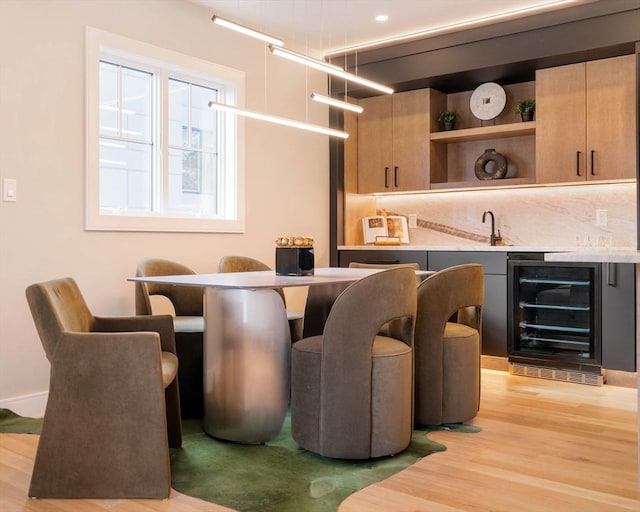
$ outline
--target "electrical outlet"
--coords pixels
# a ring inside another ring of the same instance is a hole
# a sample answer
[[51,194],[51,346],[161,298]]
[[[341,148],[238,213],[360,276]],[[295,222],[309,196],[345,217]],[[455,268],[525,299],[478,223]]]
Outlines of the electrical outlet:
[[417,228],[417,214],[409,214],[408,217],[408,227],[411,228]]
[[596,223],[595,221],[596,226],[607,226],[608,222],[608,210],[606,209],[596,209]]

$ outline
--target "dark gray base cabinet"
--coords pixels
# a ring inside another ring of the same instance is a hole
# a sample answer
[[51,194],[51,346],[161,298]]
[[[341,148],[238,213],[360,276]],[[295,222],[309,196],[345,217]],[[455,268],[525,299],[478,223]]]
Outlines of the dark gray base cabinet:
[[[451,266],[469,263],[480,263],[485,267],[485,301],[483,312],[482,355],[508,357],[508,316],[507,263],[509,258],[519,258],[519,253],[471,251],[409,251],[379,250],[340,250],[339,255],[339,265],[346,268],[352,261],[364,263],[389,264],[406,263],[419,263],[421,269],[438,271]],[[601,311],[602,367],[609,370],[636,371],[635,264],[602,264]],[[536,255],[527,254],[533,259],[542,259],[542,252]]]
[[482,354],[492,356],[507,357],[507,256],[507,252],[455,251],[428,251],[428,269],[437,271],[451,266],[472,263],[479,263],[484,266],[485,276],[485,301],[483,309],[482,330]]
[[602,365],[604,369],[627,371],[632,372],[636,371],[636,343],[635,268],[635,264],[603,263],[602,268],[602,283],[601,288],[602,304],[601,317],[602,339]]
[[507,257],[506,253],[493,252],[459,251],[419,251],[369,250],[341,250],[339,254],[339,263],[340,267],[346,267],[352,262],[383,264],[413,263],[418,262],[422,270],[441,270],[450,266],[468,263],[481,263],[485,268],[485,302],[483,313],[482,354],[487,355],[507,357],[507,291],[506,281]]
[[339,267],[348,267],[351,262],[374,264],[389,264],[412,263],[418,263],[421,270],[427,270],[427,251],[405,251],[383,250],[343,250],[339,252]]

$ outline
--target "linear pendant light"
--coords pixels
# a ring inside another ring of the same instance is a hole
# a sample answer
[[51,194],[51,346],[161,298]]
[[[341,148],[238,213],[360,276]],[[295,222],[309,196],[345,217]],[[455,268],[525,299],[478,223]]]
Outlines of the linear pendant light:
[[208,103],[209,108],[259,120],[305,130],[336,137],[347,139],[350,135],[346,132],[320,126],[286,118],[271,115],[242,109],[233,106],[212,101]]
[[347,72],[338,66],[317,60],[287,49],[273,45],[269,45],[270,51],[275,55],[283,57],[288,59],[320,70],[348,81],[355,82],[368,87],[391,95],[395,91],[389,87],[361,77]]
[[325,104],[358,113],[362,113],[364,109],[359,105],[338,100],[314,92],[310,96],[312,100]]
[[281,46],[285,43],[280,39],[239,24],[227,20],[216,15],[215,14],[212,18],[213,23],[236,31],[249,36],[259,39],[276,46]]
[[298,63],[329,73],[340,72],[344,72],[344,68],[331,64],[327,62],[318,60],[285,48],[272,45],[268,46],[272,53]]

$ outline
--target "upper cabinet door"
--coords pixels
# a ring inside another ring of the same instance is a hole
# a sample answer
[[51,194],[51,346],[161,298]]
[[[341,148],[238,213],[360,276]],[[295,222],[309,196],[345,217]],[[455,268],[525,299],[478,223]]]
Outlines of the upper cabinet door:
[[595,61],[586,62],[587,89],[586,100],[587,123],[586,138],[587,180],[604,180],[634,178],[636,174],[636,117],[635,54],[619,57]]
[[392,191],[392,141],[393,119],[393,101],[392,96],[385,95],[360,100],[359,104],[365,109],[358,117],[358,193],[368,193]]
[[585,109],[586,95],[586,69],[584,63],[538,70],[536,74],[536,182],[541,183],[564,182],[584,180],[587,172],[585,164],[586,113]]
[[428,163],[429,139],[429,89],[422,89],[393,95],[393,190],[398,191],[426,190],[429,185],[429,167]]
[[572,182],[590,180],[609,180],[635,178],[636,144],[636,116],[635,55],[624,56],[541,70],[536,73],[537,130],[536,135],[536,179],[537,183]]
[[411,91],[363,99],[358,103],[364,108],[364,112],[358,116],[358,193],[365,193],[424,190],[428,188],[429,169],[428,164],[429,138],[429,89]]

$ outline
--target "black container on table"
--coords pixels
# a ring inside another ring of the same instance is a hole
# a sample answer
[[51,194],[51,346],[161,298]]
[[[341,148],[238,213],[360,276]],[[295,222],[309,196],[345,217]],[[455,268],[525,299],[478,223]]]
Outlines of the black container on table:
[[314,251],[312,247],[276,247],[276,275],[287,276],[305,276],[314,274]]

